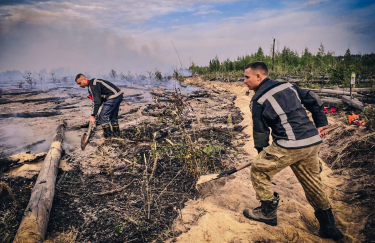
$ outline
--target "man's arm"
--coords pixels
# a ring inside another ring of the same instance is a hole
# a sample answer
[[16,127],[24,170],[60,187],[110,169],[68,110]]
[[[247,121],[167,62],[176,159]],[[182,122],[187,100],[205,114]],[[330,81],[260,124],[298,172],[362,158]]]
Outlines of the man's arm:
[[95,118],[95,117],[97,114],[101,104],[101,89],[100,84],[93,81],[93,85],[91,87],[92,94],[93,96],[93,100],[94,104],[93,109],[91,116]]
[[263,149],[265,147],[269,146],[269,137],[270,131],[268,127],[265,123],[263,119],[263,107],[259,104],[257,102],[253,102],[251,103],[251,107],[253,122],[253,132],[254,144],[255,150],[256,148],[259,154]]
[[328,121],[326,116],[323,110],[323,103],[319,98],[314,92],[302,89],[296,86],[293,87],[297,90],[297,91],[302,104],[303,104],[306,109],[311,112],[315,125],[318,129],[318,130],[320,134],[319,128],[322,128],[328,125]]

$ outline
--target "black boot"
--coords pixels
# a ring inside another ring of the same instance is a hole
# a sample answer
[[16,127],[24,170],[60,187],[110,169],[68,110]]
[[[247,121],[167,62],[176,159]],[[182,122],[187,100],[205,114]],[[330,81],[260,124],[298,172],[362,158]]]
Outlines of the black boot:
[[318,209],[320,210],[315,211],[315,215],[318,220],[320,225],[319,234],[322,238],[331,238],[336,241],[337,241],[343,238],[344,236],[336,226],[335,223],[334,217],[332,213],[332,208],[325,210]]
[[276,226],[277,224],[277,209],[279,201],[279,197],[278,193],[274,192],[274,198],[271,200],[265,201],[261,201],[261,206],[254,209],[245,209],[243,212],[244,216],[252,220],[263,222],[267,224],[272,226]]
[[119,138],[121,137],[120,128],[119,130],[119,126],[116,122],[116,124],[112,124],[113,137]]
[[97,145],[100,146],[107,140],[111,140],[110,139],[112,135],[111,129],[109,124],[104,124],[106,125],[102,125],[103,134],[104,138],[99,142],[97,142]]

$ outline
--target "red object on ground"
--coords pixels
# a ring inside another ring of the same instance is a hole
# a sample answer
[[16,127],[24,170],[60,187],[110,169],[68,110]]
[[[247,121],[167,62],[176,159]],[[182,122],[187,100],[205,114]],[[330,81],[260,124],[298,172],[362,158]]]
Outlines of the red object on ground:
[[323,107],[324,114],[325,112],[326,114],[329,113],[335,113],[336,111],[336,109],[334,108]]

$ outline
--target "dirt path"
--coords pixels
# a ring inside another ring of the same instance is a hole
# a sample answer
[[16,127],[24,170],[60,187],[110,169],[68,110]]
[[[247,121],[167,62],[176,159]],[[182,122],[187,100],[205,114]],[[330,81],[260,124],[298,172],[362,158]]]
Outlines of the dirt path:
[[[217,185],[210,195],[200,199],[188,201],[174,224],[174,230],[184,232],[177,238],[177,242],[300,242],[333,242],[329,240],[321,239],[317,234],[319,225],[314,215],[314,211],[305,198],[303,190],[290,168],[287,168],[276,175],[273,181],[275,183],[274,190],[278,192],[281,198],[278,213],[278,226],[274,227],[248,220],[242,214],[243,209],[247,207],[258,207],[260,202],[255,199],[255,192],[252,187],[248,168],[235,174],[235,179],[221,179],[226,181],[224,186]],[[345,235],[344,242],[362,242],[365,238],[360,232],[364,227],[365,219],[368,214],[366,211],[342,201],[342,189],[347,182],[348,177],[334,174],[331,169],[323,164],[322,180],[328,187],[326,189],[330,198],[338,226]],[[253,148],[252,129],[252,122],[249,105],[252,94],[246,95],[247,88],[239,83],[204,82],[198,79],[187,80],[189,84],[220,90],[226,89],[238,96],[234,103],[243,113],[244,119],[240,125],[245,127],[243,132],[251,137],[245,141],[244,148],[250,160],[254,158],[257,153]],[[323,145],[321,153],[326,153],[330,148]],[[329,119],[330,124],[340,123],[333,118]],[[327,135],[327,139],[334,135]]]

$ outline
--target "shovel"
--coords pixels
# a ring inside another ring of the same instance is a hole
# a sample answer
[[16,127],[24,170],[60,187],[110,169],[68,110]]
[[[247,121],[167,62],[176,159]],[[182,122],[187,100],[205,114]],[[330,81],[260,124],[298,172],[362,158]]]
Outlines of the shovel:
[[199,179],[196,185],[203,184],[201,183],[206,183],[210,181],[216,180],[220,178],[228,176],[237,172],[251,165],[252,163],[253,162],[249,162],[237,168],[233,168],[229,170],[221,172],[220,174],[214,174],[202,176]]
[[95,127],[95,124],[94,124],[90,122],[89,123],[88,131],[86,134],[86,132],[82,135],[81,140],[81,149],[84,150],[89,141],[90,136],[92,132]]

